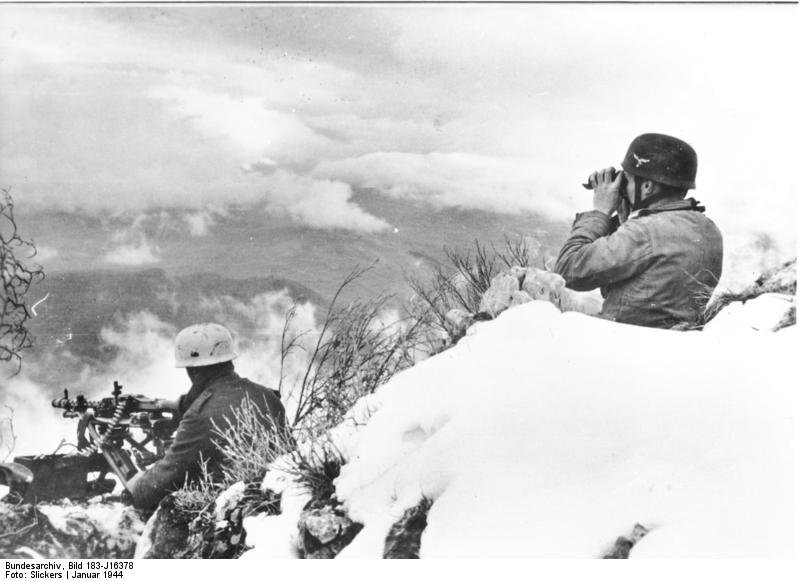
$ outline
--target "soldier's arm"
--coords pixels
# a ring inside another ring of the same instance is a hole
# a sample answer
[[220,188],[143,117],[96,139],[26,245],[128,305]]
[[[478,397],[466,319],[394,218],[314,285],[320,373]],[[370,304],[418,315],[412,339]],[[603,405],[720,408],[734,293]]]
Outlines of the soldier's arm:
[[561,250],[555,264],[554,271],[564,277],[568,288],[580,291],[586,291],[623,281],[642,272],[652,263],[653,257],[652,241],[645,227],[637,220],[630,220],[615,229],[612,220],[607,214],[597,211],[591,211],[577,215],[570,235]]
[[193,464],[199,460],[201,452],[212,448],[211,433],[212,427],[210,421],[191,410],[184,415],[175,434],[172,445],[168,448],[163,458],[154,463],[149,469],[135,477],[128,485],[136,508],[155,508],[164,496],[181,486]]

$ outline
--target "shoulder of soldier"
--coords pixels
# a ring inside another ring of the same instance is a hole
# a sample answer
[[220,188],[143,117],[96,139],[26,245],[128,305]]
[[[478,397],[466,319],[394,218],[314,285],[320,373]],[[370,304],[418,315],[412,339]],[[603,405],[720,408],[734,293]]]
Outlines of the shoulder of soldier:
[[245,378],[239,377],[227,377],[217,382],[197,398],[193,405],[198,412],[212,408],[228,410],[231,405],[240,405],[245,397],[255,400],[262,399],[268,402],[280,402],[280,396],[278,392]]
[[648,220],[649,216],[641,216],[636,214],[629,217],[625,222],[621,223],[611,235],[617,235],[625,237],[630,237],[636,239],[647,238],[650,234]]
[[276,390],[257,383],[245,378],[242,378],[242,385],[245,389],[250,397],[257,396],[261,396],[268,400],[272,398],[276,399],[280,402],[280,393]]
[[192,404],[187,411],[187,414],[196,413],[200,413],[203,409],[207,407],[208,402],[215,396],[215,392],[208,390],[204,390],[192,403]]

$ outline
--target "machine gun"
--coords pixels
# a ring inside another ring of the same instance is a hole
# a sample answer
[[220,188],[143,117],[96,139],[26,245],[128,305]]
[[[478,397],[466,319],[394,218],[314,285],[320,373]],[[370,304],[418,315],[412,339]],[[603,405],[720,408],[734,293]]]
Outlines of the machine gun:
[[[18,496],[29,502],[61,498],[79,498],[112,491],[116,484],[115,480],[105,478],[111,471],[125,487],[134,475],[162,457],[172,441],[172,435],[178,424],[176,405],[165,400],[149,398],[141,395],[123,394],[121,385],[115,381],[112,396],[90,401],[81,394],[72,399],[65,388],[63,397],[52,400],[52,406],[63,410],[63,418],[78,418],[76,452],[72,454],[58,454],[16,457],[13,462],[28,469],[33,475],[32,481],[16,490]],[[90,480],[90,474],[97,472],[97,476]],[[134,437],[139,432],[139,439]]]

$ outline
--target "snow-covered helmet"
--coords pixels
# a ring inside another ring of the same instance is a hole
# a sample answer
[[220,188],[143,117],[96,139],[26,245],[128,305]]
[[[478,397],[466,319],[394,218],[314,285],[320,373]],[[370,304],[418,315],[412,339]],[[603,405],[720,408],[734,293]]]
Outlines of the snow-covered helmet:
[[231,334],[224,326],[213,323],[203,323],[186,327],[178,333],[175,342],[175,366],[179,368],[204,366],[233,360],[237,355],[233,349],[233,339]]
[[622,168],[631,174],[645,179],[675,187],[690,189],[695,188],[695,180],[698,164],[697,155],[694,149],[687,143],[677,138],[662,134],[650,133],[641,135],[635,138],[630,145],[622,163]]

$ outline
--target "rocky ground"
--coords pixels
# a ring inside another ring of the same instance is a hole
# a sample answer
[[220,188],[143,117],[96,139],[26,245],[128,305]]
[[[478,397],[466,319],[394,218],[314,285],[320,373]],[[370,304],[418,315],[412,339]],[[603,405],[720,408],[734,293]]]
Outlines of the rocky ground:
[[67,500],[61,502],[37,505],[0,503],[0,558],[129,558],[133,556],[137,541],[146,527],[141,514],[129,506],[100,497],[84,502],[71,502]]

